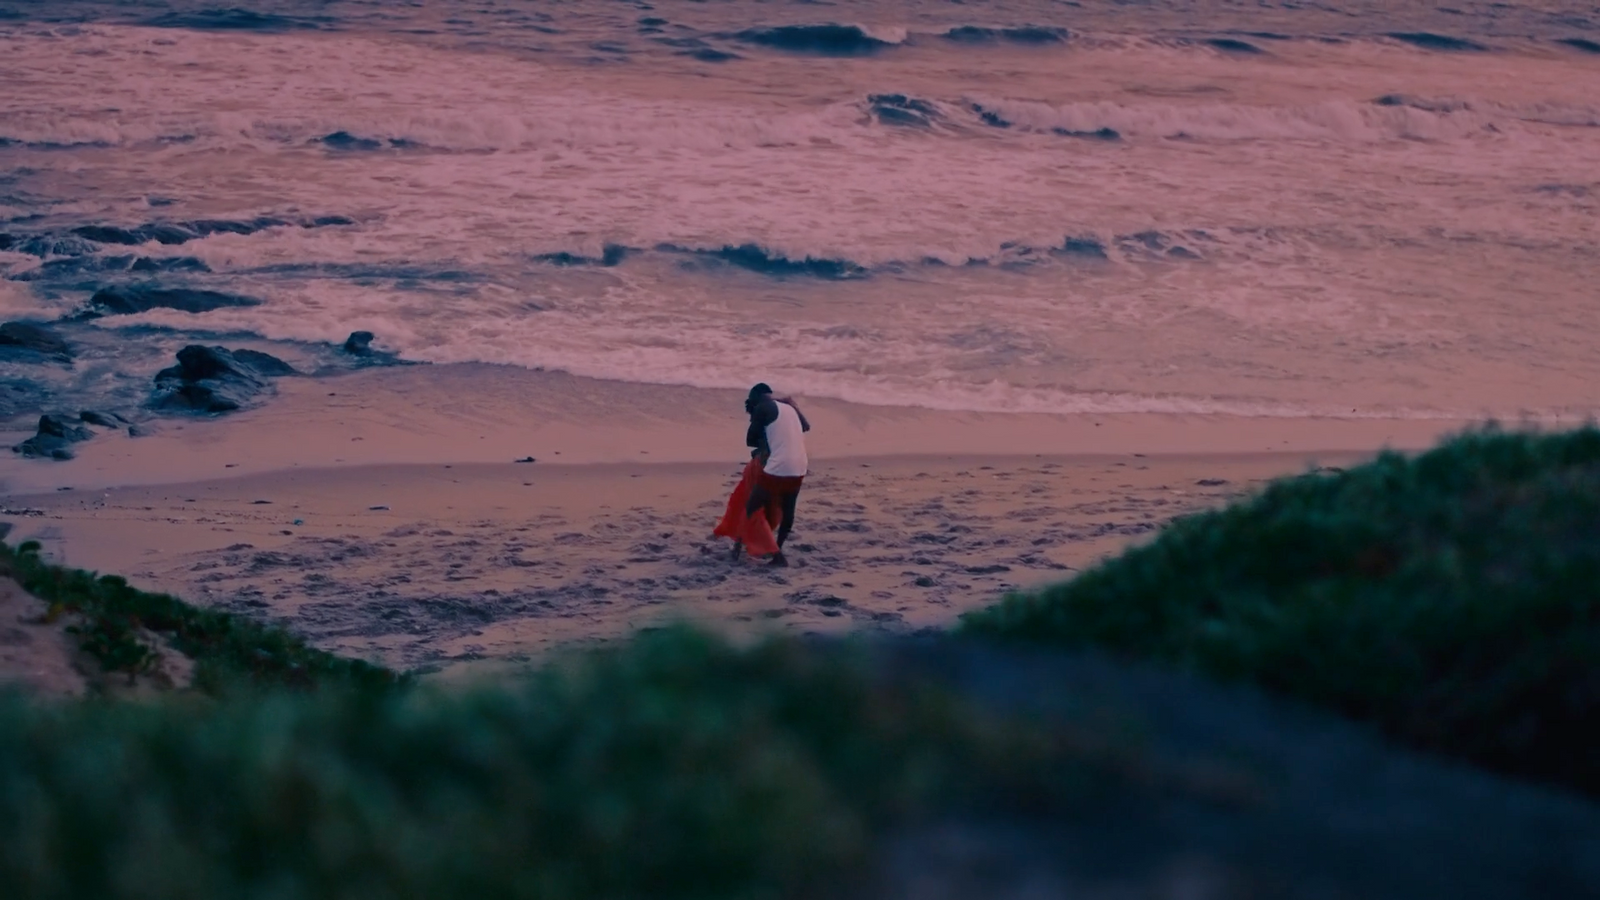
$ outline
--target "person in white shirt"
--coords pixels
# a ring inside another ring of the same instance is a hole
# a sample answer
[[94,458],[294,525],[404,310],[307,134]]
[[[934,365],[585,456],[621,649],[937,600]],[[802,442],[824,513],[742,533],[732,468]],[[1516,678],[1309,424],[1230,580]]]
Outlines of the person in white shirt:
[[810,429],[810,425],[791,398],[774,399],[770,386],[762,383],[751,388],[744,407],[751,418],[746,441],[762,464],[761,474],[748,499],[745,515],[751,516],[765,509],[775,507],[781,518],[776,534],[778,552],[771,557],[771,565],[787,567],[788,561],[781,550],[794,525],[798,495],[809,468],[804,436]]

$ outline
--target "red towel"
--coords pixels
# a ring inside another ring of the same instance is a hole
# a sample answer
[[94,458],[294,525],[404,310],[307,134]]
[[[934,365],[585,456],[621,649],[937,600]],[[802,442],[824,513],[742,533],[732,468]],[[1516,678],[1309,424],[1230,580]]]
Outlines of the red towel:
[[778,498],[772,497],[761,514],[747,517],[746,510],[750,493],[762,474],[762,463],[753,457],[745,469],[742,477],[729,498],[724,516],[714,530],[714,536],[726,537],[742,542],[747,553],[753,556],[775,555],[779,550],[773,530],[781,521],[782,513]]

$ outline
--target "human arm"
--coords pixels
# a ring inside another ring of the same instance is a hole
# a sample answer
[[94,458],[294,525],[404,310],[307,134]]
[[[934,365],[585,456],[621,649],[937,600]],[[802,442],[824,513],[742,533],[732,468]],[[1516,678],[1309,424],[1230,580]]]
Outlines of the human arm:
[[810,427],[809,422],[792,397],[786,397],[778,401],[788,405],[794,409],[800,421],[802,428],[802,432],[810,432]]

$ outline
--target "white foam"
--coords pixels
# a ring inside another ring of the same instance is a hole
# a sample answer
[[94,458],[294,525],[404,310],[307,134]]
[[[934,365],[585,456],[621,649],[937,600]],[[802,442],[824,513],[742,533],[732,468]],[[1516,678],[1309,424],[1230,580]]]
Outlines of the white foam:
[[53,318],[58,313],[54,306],[40,297],[26,284],[0,279],[0,319],[7,321],[22,319],[44,319]]
[[[412,359],[541,365],[601,377],[733,387],[764,371],[798,390],[870,402],[1004,410],[1453,415],[1474,405],[1462,366],[1491,368],[1509,392],[1483,405],[1507,409],[1532,397],[1559,407],[1592,396],[1592,288],[1600,244],[1587,194],[1537,194],[1533,185],[1592,183],[1597,140],[1580,100],[1550,77],[1516,93],[1449,60],[1388,50],[1405,78],[1462,82],[1460,99],[1398,106],[1372,105],[1376,92],[1343,87],[1373,60],[1306,62],[1297,88],[1240,80],[1234,62],[1165,49],[1125,48],[1075,68],[1084,85],[1032,68],[1079,53],[1029,54],[1015,80],[993,72],[969,85],[963,48],[937,43],[830,70],[814,84],[794,84],[796,60],[695,72],[565,67],[514,54],[416,46],[352,35],[254,35],[95,27],[57,38],[0,29],[0,52],[21,74],[0,99],[0,129],[20,127],[40,143],[90,137],[117,150],[0,149],[30,167],[26,191],[66,201],[50,211],[61,222],[349,214],[359,225],[310,229],[292,226],[137,249],[144,256],[197,256],[216,271],[195,283],[263,298],[264,306],[191,316],[166,310],[118,321],[336,343],[359,328]],[[773,258],[845,260],[879,270],[864,283],[774,279],[696,257],[642,254],[615,268],[560,268],[533,259],[556,251],[598,257],[606,244],[707,250],[753,243]],[[942,105],[938,129],[876,125],[863,109],[865,95],[891,89]],[[1110,257],[1009,270],[1002,264],[1038,258],[1070,236],[1092,238]],[[340,152],[315,142],[335,131],[417,147]],[[1149,82],[1219,81],[1228,88],[1176,97],[1142,88]],[[989,128],[958,100],[965,94],[1018,127]],[[1077,141],[1050,132],[1116,129],[1123,142]],[[126,198],[172,197],[158,212]]]

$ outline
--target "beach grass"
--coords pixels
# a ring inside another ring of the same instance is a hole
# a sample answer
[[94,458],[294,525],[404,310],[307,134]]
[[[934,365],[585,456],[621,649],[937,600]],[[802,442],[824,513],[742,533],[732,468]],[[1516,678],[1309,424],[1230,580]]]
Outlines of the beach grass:
[[943,690],[875,673],[860,651],[783,639],[744,649],[688,629],[675,628],[560,659],[510,683],[447,692],[424,685],[401,691],[269,691],[220,701],[178,692],[147,702],[44,704],[0,697],[0,881],[13,897],[184,898],[294,897],[834,897],[842,879],[862,878],[888,825],[937,811],[1025,812],[1111,788],[1124,798],[1213,789],[1092,734],[1035,721],[1000,717]]
[[1058,648],[1102,648],[1216,679],[1249,683],[1370,723],[1407,745],[1468,760],[1497,771],[1600,795],[1600,757],[1592,740],[1600,714],[1600,431],[1592,426],[1562,433],[1508,433],[1491,427],[1459,435],[1414,458],[1391,452],[1347,471],[1315,472],[1274,482],[1250,499],[1174,521],[1151,542],[1103,562],[1063,585],[1012,596],[963,618],[960,634]]
[[217,696],[232,690],[277,687],[307,689],[333,684],[364,690],[388,690],[407,679],[383,667],[317,650],[281,626],[264,624],[219,611],[196,607],[169,595],[137,590],[119,576],[98,574],[51,564],[40,557],[40,544],[29,541],[14,548],[0,541],[0,577],[14,578],[25,590],[48,603],[47,619],[70,615],[76,622],[69,626],[83,649],[97,659],[106,672],[136,676],[154,668],[162,653],[176,651],[194,660],[193,688]]

